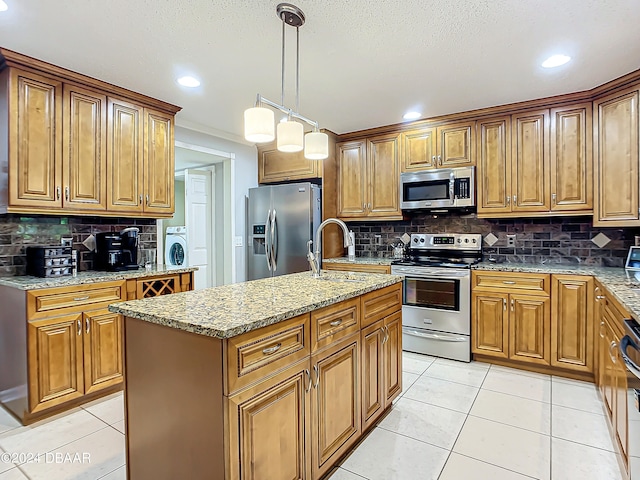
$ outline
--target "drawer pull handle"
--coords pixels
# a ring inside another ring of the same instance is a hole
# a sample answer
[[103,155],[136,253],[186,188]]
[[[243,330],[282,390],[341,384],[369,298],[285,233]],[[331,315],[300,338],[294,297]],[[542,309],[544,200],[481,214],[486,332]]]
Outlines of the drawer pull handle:
[[91,297],[87,296],[84,296],[80,297],[74,297],[73,300],[76,301],[82,301],[87,300]]
[[82,334],[82,327],[80,319],[79,318],[76,322],[77,328],[77,334],[78,336]]
[[603,299],[606,297],[603,295],[596,295],[596,299],[599,300]]
[[340,319],[330,322],[330,325],[333,327],[339,326],[342,322],[343,320],[341,319]]
[[514,281],[503,281],[503,284],[507,284],[512,285],[517,283]]
[[274,346],[263,349],[262,351],[264,355],[270,355],[276,352],[281,348],[282,344],[280,343],[279,343],[275,345]]

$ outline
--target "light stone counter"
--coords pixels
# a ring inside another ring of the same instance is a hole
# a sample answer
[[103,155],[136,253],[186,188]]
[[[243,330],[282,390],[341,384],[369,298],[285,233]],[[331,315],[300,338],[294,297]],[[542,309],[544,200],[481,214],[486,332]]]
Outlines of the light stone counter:
[[47,278],[43,278],[32,276],[22,276],[0,277],[0,285],[6,286],[22,290],[29,290],[88,284],[110,281],[149,277],[163,275],[186,273],[198,270],[198,267],[173,268],[169,269],[161,266],[148,270],[143,267],[137,270],[133,270],[117,272],[93,271],[78,272],[77,276],[67,276]]
[[338,257],[334,258],[323,259],[323,263],[350,264],[375,265],[390,265],[394,259],[390,257],[356,257],[354,261],[350,261],[347,257]]
[[473,269],[489,271],[559,274],[580,275],[592,275],[627,309],[636,320],[640,322],[640,290],[636,292],[640,287],[640,272],[627,272],[624,268],[610,267],[600,267],[584,265],[537,264],[517,263],[494,263],[485,261],[475,265]]
[[165,296],[109,305],[110,311],[146,321],[202,335],[220,338],[228,338],[300,315],[328,305],[352,298],[402,281],[402,277],[388,274],[353,273],[322,271],[322,279],[315,279],[307,272],[293,274]]

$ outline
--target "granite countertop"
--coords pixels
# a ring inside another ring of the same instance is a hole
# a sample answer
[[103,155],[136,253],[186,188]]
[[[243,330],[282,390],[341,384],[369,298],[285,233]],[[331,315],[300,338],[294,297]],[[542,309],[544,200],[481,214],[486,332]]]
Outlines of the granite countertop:
[[354,264],[375,265],[391,265],[392,261],[396,259],[389,257],[356,257],[354,261],[350,261],[347,257],[338,257],[332,258],[323,259],[323,262],[330,263],[350,263]]
[[228,338],[269,325],[381,288],[401,282],[403,277],[386,274],[353,273],[322,271],[324,279],[345,280],[350,279],[359,281],[332,281],[313,278],[309,272],[305,272],[181,293],[109,305],[110,311],[154,323],[198,334],[220,338]]
[[593,276],[623,305],[636,320],[640,322],[640,284],[640,272],[627,272],[624,268],[614,267],[601,267],[585,265],[538,264],[516,263],[495,263],[486,261],[476,264],[473,268],[479,270],[510,272],[520,272],[554,274],[588,275]]
[[24,276],[0,277],[0,285],[11,287],[23,290],[27,290],[89,284],[101,282],[139,278],[168,274],[175,274],[191,272],[198,270],[198,267],[172,268],[170,269],[163,266],[158,266],[148,270],[143,267],[137,270],[123,271],[119,272],[89,271],[80,272],[75,276],[68,276],[48,278],[43,278],[32,276]]

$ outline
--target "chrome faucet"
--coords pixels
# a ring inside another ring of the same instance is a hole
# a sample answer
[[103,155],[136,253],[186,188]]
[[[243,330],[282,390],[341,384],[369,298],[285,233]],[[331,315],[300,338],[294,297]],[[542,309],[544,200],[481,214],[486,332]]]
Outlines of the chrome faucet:
[[[343,229],[344,235],[344,247],[352,246],[347,225],[341,220],[334,218],[328,218],[321,223],[318,227],[315,234],[315,240],[308,240],[308,252],[307,256],[311,269],[313,277],[318,278],[320,277],[321,241],[321,233],[324,227],[329,224],[334,223],[338,225]],[[312,250],[312,245],[314,242],[316,247],[315,254]]]

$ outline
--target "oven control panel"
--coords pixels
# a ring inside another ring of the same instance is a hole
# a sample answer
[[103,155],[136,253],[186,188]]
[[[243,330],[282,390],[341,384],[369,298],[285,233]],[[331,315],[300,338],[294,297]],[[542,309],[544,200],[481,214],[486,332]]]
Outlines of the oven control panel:
[[482,247],[482,235],[478,234],[462,234],[449,233],[445,234],[411,234],[410,248],[415,249],[423,249],[456,250],[475,250],[480,251]]

